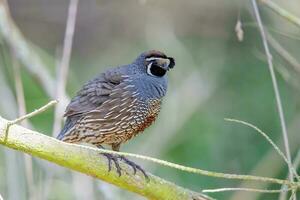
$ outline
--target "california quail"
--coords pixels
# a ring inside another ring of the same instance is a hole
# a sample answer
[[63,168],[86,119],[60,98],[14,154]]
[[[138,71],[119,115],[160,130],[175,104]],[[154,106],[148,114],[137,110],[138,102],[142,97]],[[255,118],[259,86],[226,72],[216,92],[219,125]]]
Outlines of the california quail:
[[[175,60],[158,51],[152,50],[143,53],[137,57],[133,63],[109,69],[86,83],[83,87],[71,101],[67,107],[64,116],[67,117],[64,127],[59,134],[57,138],[60,140],[71,143],[89,143],[101,147],[103,143],[111,146],[113,150],[119,151],[120,145],[135,136],[149,126],[156,118],[160,110],[161,102],[166,93],[167,87],[167,71],[175,66]],[[111,160],[115,163],[119,176],[121,172],[116,156],[109,154],[103,154],[109,159],[109,171],[111,168]],[[133,168],[135,173],[137,168],[146,175],[142,168],[130,161],[123,156],[118,156]]]

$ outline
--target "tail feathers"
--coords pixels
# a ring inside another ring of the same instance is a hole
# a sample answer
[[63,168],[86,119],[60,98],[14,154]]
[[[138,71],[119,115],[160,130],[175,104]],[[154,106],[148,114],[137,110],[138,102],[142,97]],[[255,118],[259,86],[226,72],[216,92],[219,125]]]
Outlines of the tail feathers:
[[74,117],[70,118],[71,117],[67,118],[67,119],[63,128],[59,134],[58,133],[57,139],[59,140],[63,140],[63,139],[68,132],[76,123],[78,119],[78,117]]

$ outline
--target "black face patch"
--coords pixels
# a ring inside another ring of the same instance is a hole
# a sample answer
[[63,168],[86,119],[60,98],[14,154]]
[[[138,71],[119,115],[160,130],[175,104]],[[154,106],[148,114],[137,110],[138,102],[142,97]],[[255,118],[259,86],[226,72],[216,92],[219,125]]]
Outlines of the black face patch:
[[153,75],[159,77],[161,77],[165,75],[166,74],[166,70],[162,68],[154,63],[149,66],[150,68],[149,70],[152,76]]

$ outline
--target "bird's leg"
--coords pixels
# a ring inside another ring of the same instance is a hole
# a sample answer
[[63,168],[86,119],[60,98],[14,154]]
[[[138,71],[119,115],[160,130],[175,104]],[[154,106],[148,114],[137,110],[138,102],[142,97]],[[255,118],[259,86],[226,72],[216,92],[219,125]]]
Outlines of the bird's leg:
[[[133,168],[134,174],[136,174],[137,170],[140,170],[148,181],[149,179],[149,178],[145,171],[138,165],[132,161],[131,161],[124,156],[117,156],[127,164]],[[119,151],[120,147],[120,144],[114,144],[113,143],[112,148],[114,151]]]
[[[108,159],[108,170],[110,173],[111,169],[111,162],[113,161],[115,165],[118,175],[121,176],[121,168],[118,162],[118,160],[116,156],[109,153],[100,153]],[[97,147],[100,148],[104,149],[104,147],[100,145],[100,146]]]

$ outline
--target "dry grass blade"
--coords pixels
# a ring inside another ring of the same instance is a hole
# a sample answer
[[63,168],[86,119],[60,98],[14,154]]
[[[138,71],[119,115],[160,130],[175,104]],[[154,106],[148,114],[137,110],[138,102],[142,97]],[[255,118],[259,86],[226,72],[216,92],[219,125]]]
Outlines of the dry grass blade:
[[[249,173],[252,174],[265,175],[263,176],[274,177],[280,175],[286,167],[286,163],[284,161],[273,148],[271,148],[262,155],[258,162]],[[288,128],[291,138],[294,138],[290,142],[291,152],[296,154],[299,148],[300,142],[300,136],[299,132],[300,128],[300,115],[297,115],[291,122]],[[260,199],[263,193],[247,193],[240,191],[235,191],[231,196],[230,200],[241,200],[239,199],[247,200]],[[244,181],[237,187],[248,188],[266,188],[270,187],[270,184],[265,182],[265,183],[252,182],[248,181]],[[280,137],[276,142],[281,149],[284,147],[283,137]]]
[[258,8],[256,0],[251,0],[253,6],[255,17],[257,21],[263,44],[267,58],[268,64],[269,69],[272,81],[273,87],[275,93],[275,97],[281,125],[282,133],[284,139],[284,143],[289,170],[289,178],[292,183],[293,181],[293,176],[291,160],[290,150],[287,132],[283,111],[281,100],[278,87],[272,59],[272,56],[270,52],[268,44],[267,39],[262,22]]
[[24,37],[13,20],[10,14],[8,6],[6,1],[0,0],[0,34],[9,46],[9,47],[13,49],[18,59],[23,63],[26,68],[31,74],[40,84],[44,89],[49,96],[54,97],[54,89],[55,83],[49,73],[47,69],[48,68],[43,61]]
[[[73,39],[76,21],[77,10],[78,6],[78,0],[70,0],[65,34],[63,49],[63,53],[62,58],[60,62],[57,67],[57,72],[56,99],[61,100],[66,96],[65,90],[67,79],[69,67],[69,65],[72,49]],[[52,135],[56,136],[61,127],[61,119],[63,114],[63,110],[65,106],[63,101],[62,101],[56,106],[55,111],[53,128],[53,132]]]
[[[300,163],[300,150],[298,150],[297,155],[296,155],[294,160],[293,162],[293,166],[296,171],[298,167],[299,167]],[[287,198],[288,193],[285,191],[283,191],[280,193],[279,200],[286,200]],[[283,185],[282,188],[284,187]]]
[[204,193],[215,193],[220,192],[237,191],[253,192],[264,193],[277,193],[286,192],[292,190],[291,188],[286,189],[274,190],[254,189],[256,188],[218,188],[216,189],[206,189],[201,191]]
[[[271,144],[278,154],[282,157],[284,161],[288,164],[288,161],[286,157],[282,151],[280,149],[272,140],[269,136],[257,127],[252,124],[249,123],[244,121],[235,119],[225,118],[226,121],[228,121],[242,124],[252,128],[258,132],[260,134]],[[292,165],[292,171],[297,179],[299,181],[300,181],[299,177],[294,167]]]
[[[14,74],[15,84],[16,94],[18,106],[19,113],[19,116],[22,116],[26,114],[26,109],[24,93],[23,89],[23,85],[20,72],[20,68],[19,64],[16,59],[13,51],[11,51],[12,59],[13,70]],[[34,194],[35,196],[35,187],[33,175],[32,161],[32,157],[29,157],[31,156],[25,154],[24,157],[25,171],[27,184],[29,189],[29,197],[31,200],[35,200]],[[21,124],[26,127],[29,127],[29,124],[27,120],[24,120]]]

